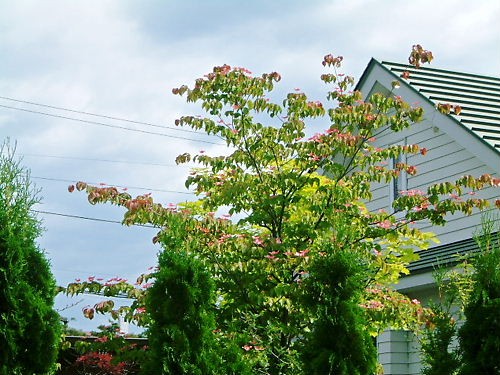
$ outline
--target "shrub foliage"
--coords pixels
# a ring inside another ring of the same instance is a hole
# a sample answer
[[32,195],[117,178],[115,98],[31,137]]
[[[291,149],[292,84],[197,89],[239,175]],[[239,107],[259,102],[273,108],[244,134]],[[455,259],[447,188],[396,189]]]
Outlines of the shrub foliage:
[[56,287],[46,255],[37,247],[36,240],[41,232],[40,222],[31,210],[38,201],[38,195],[30,181],[28,171],[15,159],[13,149],[5,142],[0,149],[0,375],[46,374],[53,370],[55,365],[60,334],[60,326],[59,315],[53,309]]

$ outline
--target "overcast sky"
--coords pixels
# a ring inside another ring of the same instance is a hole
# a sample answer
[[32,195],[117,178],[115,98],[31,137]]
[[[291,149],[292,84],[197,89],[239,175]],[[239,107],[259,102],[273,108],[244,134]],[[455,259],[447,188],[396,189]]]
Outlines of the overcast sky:
[[[31,169],[33,179],[42,190],[43,202],[36,209],[54,214],[40,214],[47,231],[39,241],[51,260],[54,273],[60,285],[89,276],[108,278],[118,276],[133,279],[155,263],[158,250],[150,241],[156,230],[145,228],[123,228],[120,224],[53,215],[59,214],[119,221],[124,211],[113,207],[88,205],[85,194],[67,193],[68,181],[86,181],[127,187],[133,195],[151,192],[160,203],[174,203],[195,198],[183,186],[189,168],[175,166],[174,159],[179,153],[205,150],[209,153],[224,152],[218,140],[190,132],[174,130],[174,120],[184,114],[201,114],[199,107],[185,104],[182,98],[171,95],[171,88],[191,83],[217,65],[244,66],[256,74],[278,70],[284,78],[277,88],[282,95],[298,87],[315,99],[323,99],[325,91],[320,79],[322,57],[329,53],[344,56],[346,73],[359,78],[371,57],[405,63],[412,45],[418,42],[435,53],[434,67],[473,73],[498,76],[500,68],[500,2],[495,0],[398,1],[394,0],[288,0],[278,1],[180,0],[108,1],[98,0],[48,1],[0,0],[0,141],[8,137],[17,142],[17,153],[24,158],[23,164]],[[82,307],[95,303],[94,297],[86,297],[84,302],[61,313],[68,317],[80,316]],[[73,326],[89,329],[96,325],[79,318],[71,322]],[[69,301],[59,296],[56,307],[63,308]],[[159,126],[122,121],[108,117],[120,118]],[[100,117],[80,112],[109,116]]]

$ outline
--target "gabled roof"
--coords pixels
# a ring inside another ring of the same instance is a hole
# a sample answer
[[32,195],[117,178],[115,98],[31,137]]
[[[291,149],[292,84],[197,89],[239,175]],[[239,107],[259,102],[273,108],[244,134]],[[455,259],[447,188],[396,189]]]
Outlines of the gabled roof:
[[[484,249],[479,246],[477,241],[481,238],[471,238],[439,246],[426,250],[417,251],[420,257],[420,259],[411,263],[408,267],[412,274],[414,274],[431,271],[442,267],[444,268],[454,266],[461,262],[466,258],[475,256],[479,252]],[[499,244],[500,238],[500,232],[491,233],[490,240],[492,244]]]
[[[426,98],[436,105],[439,103],[457,105],[461,107],[461,113],[457,115],[450,115],[455,120],[485,142],[500,154],[500,78],[424,67],[416,68],[410,65],[384,61],[380,64],[393,73],[398,80],[404,81]],[[400,76],[405,71],[409,71],[409,76],[406,80]]]
[[412,262],[408,267],[412,274],[426,272],[434,270],[440,267],[450,267],[456,265],[461,261],[461,257],[467,256],[467,255],[471,256],[480,251],[475,239],[473,238],[463,240],[431,248],[433,249],[417,251],[420,258],[416,261]]

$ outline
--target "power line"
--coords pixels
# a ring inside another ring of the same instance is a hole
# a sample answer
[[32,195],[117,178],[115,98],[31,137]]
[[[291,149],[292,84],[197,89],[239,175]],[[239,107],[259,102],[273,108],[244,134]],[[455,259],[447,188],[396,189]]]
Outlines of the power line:
[[[37,210],[30,210],[35,213],[49,215],[65,217],[84,220],[109,223],[124,225],[121,221],[106,219],[83,216],[67,214],[49,211]],[[132,224],[135,226],[158,229],[157,227],[151,225],[143,224]]]
[[55,155],[36,154],[26,153],[21,154],[21,156],[35,157],[54,158],[59,159],[78,160],[87,161],[102,162],[113,163],[132,164],[145,165],[167,167],[178,167],[180,168],[185,167],[189,167],[186,165],[164,164],[159,163],[145,162],[136,161],[116,160],[107,159],[91,158],[75,157]]
[[115,120],[120,121],[152,127],[161,128],[184,132],[198,133],[197,131],[188,129],[183,129],[170,126],[162,125],[155,124],[141,121],[133,120],[117,117],[106,115],[97,114],[89,112],[71,109],[50,105],[12,98],[3,96],[0,96],[0,100],[1,99],[22,103],[48,108],[60,110],[68,112],[82,114],[97,117]]
[[[133,189],[151,191],[169,193],[173,193],[191,195],[195,194],[192,192],[186,192],[173,190],[159,189],[155,189],[143,187],[127,186],[123,186],[111,184],[106,184],[104,185],[125,189]],[[74,184],[75,180],[64,179],[47,177],[35,176],[30,176],[30,178],[49,181],[53,181],[70,183]],[[93,182],[87,182],[88,184],[93,185],[101,185],[101,183]]]
[[[118,276],[117,274],[113,274],[97,272],[93,271],[86,271],[79,269],[73,269],[61,268],[57,267],[59,268],[53,268],[54,271],[68,273],[75,275],[73,274],[80,274],[88,276],[93,275],[97,278],[113,278]],[[80,280],[84,280],[83,278]]]
[[147,134],[163,136],[168,138],[172,138],[204,143],[212,144],[217,145],[222,145],[221,143],[203,140],[198,140],[191,138],[184,137],[171,135],[167,134],[138,129],[135,129],[117,125],[113,125],[100,122],[93,121],[81,119],[65,116],[47,113],[47,112],[36,111],[22,108],[18,108],[4,105],[0,104],[0,107],[20,111],[52,117],[83,123],[86,123],[94,125],[124,130]]

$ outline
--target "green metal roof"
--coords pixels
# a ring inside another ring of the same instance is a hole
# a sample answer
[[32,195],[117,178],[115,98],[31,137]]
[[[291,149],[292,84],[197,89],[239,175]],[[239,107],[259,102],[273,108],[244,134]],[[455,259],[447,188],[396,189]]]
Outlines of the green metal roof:
[[[424,67],[416,68],[410,65],[384,61],[380,64],[405,82],[436,105],[440,103],[445,104],[460,105],[462,112],[458,115],[449,115],[500,153],[500,78]],[[405,79],[400,76],[405,71],[409,71],[409,78]]]
[[439,246],[426,250],[418,251],[420,259],[410,264],[408,268],[411,272],[413,274],[424,272],[440,267],[450,267],[460,262],[461,257],[475,253],[479,251],[476,241],[471,238],[465,240]]
[[[439,246],[426,250],[418,251],[420,259],[410,264],[408,268],[411,272],[413,274],[424,272],[440,267],[449,267],[458,264],[464,256],[471,256],[480,251],[477,241],[473,238],[463,240]],[[491,241],[498,244],[500,233],[496,232],[491,234]]]

